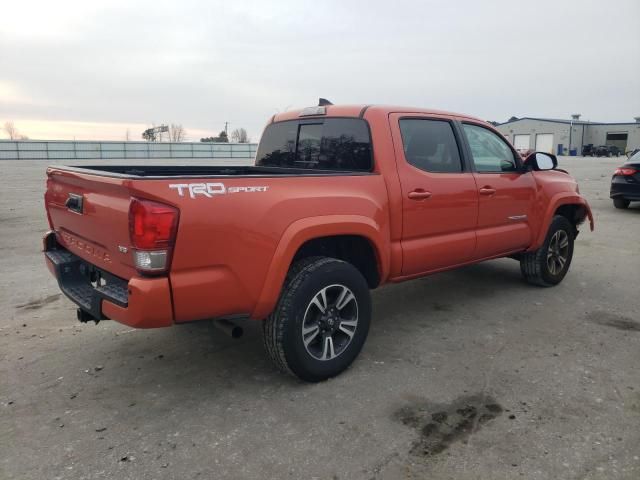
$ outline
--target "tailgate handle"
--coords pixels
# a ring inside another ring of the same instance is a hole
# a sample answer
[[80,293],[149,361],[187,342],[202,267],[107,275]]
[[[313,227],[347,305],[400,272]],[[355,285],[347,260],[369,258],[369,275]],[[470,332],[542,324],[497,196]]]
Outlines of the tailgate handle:
[[77,213],[82,214],[83,212],[83,196],[71,193],[69,193],[68,198],[65,203],[65,205],[68,209]]

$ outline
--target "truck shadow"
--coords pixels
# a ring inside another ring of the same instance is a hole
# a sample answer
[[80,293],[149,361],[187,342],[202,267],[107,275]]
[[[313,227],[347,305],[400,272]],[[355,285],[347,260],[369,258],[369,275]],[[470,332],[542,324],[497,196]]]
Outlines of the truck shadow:
[[[305,391],[313,386],[281,374],[272,366],[263,349],[260,322],[244,321],[245,335],[239,339],[232,339],[206,321],[157,330],[132,330],[113,325],[113,342],[103,338],[107,332],[95,332],[104,340],[78,352],[65,363],[78,362],[78,369],[99,361],[106,367],[90,374],[101,381],[88,386],[92,397],[99,398],[111,388],[124,388],[128,385],[135,385],[126,399],[134,404],[146,402],[144,396],[161,388],[162,395],[156,398],[154,409],[169,408],[172,402],[196,402],[205,397],[210,399],[240,391],[268,392],[282,388]],[[367,343],[373,345],[387,341],[391,324],[399,333],[397,341],[401,349],[402,337],[428,335],[424,331],[425,326],[444,325],[455,315],[457,329],[461,322],[473,325],[473,315],[459,315],[460,311],[472,312],[480,308],[484,302],[494,302],[503,295],[515,295],[533,288],[522,282],[517,262],[505,260],[472,266],[401,284],[388,286],[373,292],[374,316]],[[354,367],[337,379],[357,373],[357,360]],[[375,345],[370,352],[377,352]]]
[[[494,302],[505,295],[517,295],[535,288],[524,283],[520,275],[518,264],[511,260],[500,260],[471,266],[400,284],[386,286],[373,292],[374,317],[369,334],[370,340],[386,335],[383,328],[392,325],[407,332],[419,332],[428,321],[434,324],[444,323],[455,314],[457,319],[460,312],[475,312],[483,303]],[[125,350],[134,352],[144,348],[146,358],[150,356],[159,360],[146,366],[147,371],[156,367],[166,376],[168,367],[175,368],[176,380],[182,382],[185,372],[191,372],[199,378],[205,376],[233,383],[233,378],[251,379],[260,382],[277,378],[287,383],[287,378],[275,372],[262,348],[261,327],[259,322],[247,320],[241,323],[245,333],[241,339],[232,339],[212,326],[210,322],[201,322],[145,333],[153,337],[154,347],[142,347],[138,342],[142,332],[134,332],[128,340]]]
[[408,323],[416,314],[421,316],[439,312],[474,311],[479,303],[495,301],[505,296],[529,291],[536,288],[525,283],[521,276],[518,263],[514,260],[504,259],[469,266],[404,283],[391,285],[374,292],[374,319],[385,324],[389,318],[408,318]]

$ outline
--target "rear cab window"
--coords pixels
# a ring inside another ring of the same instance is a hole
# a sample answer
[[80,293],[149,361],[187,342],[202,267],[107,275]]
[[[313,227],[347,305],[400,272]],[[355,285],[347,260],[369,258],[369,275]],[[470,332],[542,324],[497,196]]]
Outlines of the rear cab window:
[[283,121],[268,125],[263,134],[256,156],[256,166],[305,169],[370,172],[373,167],[370,132],[366,121],[356,118],[316,118],[310,119]]

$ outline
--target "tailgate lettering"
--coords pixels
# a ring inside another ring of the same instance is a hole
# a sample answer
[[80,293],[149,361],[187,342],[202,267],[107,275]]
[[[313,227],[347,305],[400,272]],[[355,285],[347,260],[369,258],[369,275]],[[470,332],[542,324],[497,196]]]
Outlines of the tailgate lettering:
[[66,232],[60,232],[61,236],[62,236],[67,247],[71,250],[75,250],[83,252],[104,262],[109,263],[112,261],[109,254],[105,251],[86,242],[71,235]]
[[177,191],[180,197],[184,197],[187,190],[189,193],[189,197],[193,199],[198,195],[202,195],[211,198],[215,195],[221,195],[235,193],[241,193],[264,192],[268,191],[268,186],[237,186],[225,187],[224,183],[217,182],[212,183],[169,184],[169,188]]

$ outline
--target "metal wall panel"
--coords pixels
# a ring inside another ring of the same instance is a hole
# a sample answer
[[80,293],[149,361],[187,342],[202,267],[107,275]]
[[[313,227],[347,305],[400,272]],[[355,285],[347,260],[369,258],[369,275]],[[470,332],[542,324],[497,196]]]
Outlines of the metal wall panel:
[[0,141],[0,150],[10,150],[17,151],[17,143],[19,142],[9,141]]
[[0,159],[7,160],[49,159],[56,160],[109,159],[120,158],[125,159],[129,158],[136,159],[161,158],[165,159],[178,158],[183,159],[187,158],[244,159],[252,159],[256,155],[257,144],[212,143],[196,142],[131,142],[49,141],[18,141],[0,140]]
[[43,150],[24,150],[19,152],[19,159],[47,159],[47,152]]
[[120,142],[106,142],[101,144],[101,149],[103,152],[106,151],[111,151],[115,150],[120,151],[124,151],[125,149],[125,144]]
[[47,150],[47,146],[46,142],[26,142],[20,141],[22,142],[17,142],[19,152],[20,151],[29,151],[36,150],[45,151]]
[[47,142],[48,148],[49,151],[54,150],[68,150],[73,151],[74,149],[74,143],[72,142]]

